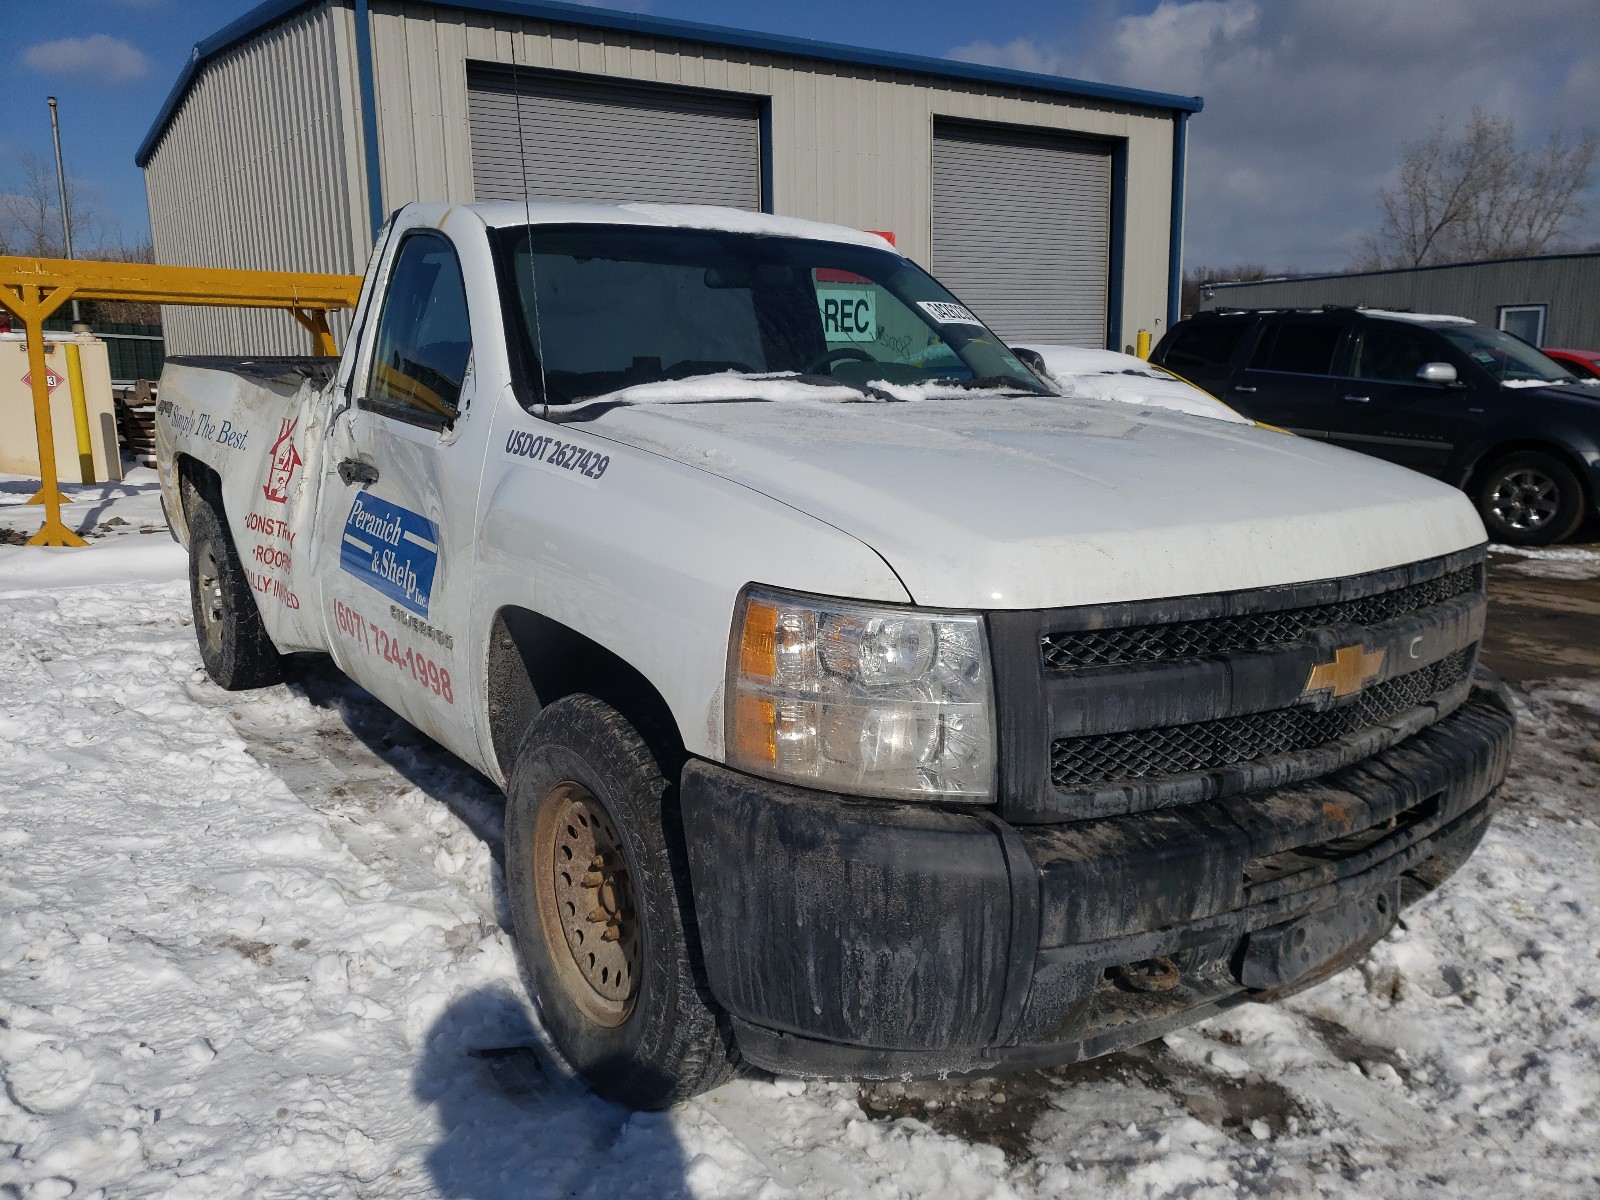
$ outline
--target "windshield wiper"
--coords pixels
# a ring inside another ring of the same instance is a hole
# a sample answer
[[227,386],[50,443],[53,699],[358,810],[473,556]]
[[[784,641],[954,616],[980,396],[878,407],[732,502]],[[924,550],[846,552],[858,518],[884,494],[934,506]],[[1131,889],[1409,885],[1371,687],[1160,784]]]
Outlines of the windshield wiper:
[[[762,395],[754,390],[748,395],[687,396],[668,400],[641,400],[627,396],[628,388],[607,397],[580,398],[563,405],[548,406],[544,417],[555,423],[587,423],[616,409],[650,404],[691,405],[756,403],[772,403],[775,397]],[[841,389],[861,395],[861,400],[842,400],[841,403],[900,403],[901,399],[871,385],[822,375],[808,374],[763,374],[752,377],[752,383],[795,383],[824,389]],[[649,387],[676,381],[660,380],[634,386]]]
[[1045,394],[1038,388],[1013,376],[999,375],[991,375],[966,379],[956,379],[940,380],[939,382],[967,390],[982,390],[986,389],[1003,390],[1007,389],[1035,395]]
[[[872,402],[901,403],[901,399],[869,383],[861,383],[824,375],[808,374],[799,374],[792,377],[795,382],[818,387],[843,387],[857,392]],[[860,401],[845,401],[848,403]]]

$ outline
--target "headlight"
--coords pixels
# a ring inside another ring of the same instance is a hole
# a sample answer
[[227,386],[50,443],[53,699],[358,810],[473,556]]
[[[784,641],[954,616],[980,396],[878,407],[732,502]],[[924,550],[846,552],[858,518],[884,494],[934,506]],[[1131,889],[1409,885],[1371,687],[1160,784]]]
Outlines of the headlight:
[[983,622],[977,615],[949,614],[796,596],[751,586],[740,597],[733,628],[726,707],[729,756],[735,767],[772,778],[861,795],[988,802],[993,800],[994,772],[992,688]]

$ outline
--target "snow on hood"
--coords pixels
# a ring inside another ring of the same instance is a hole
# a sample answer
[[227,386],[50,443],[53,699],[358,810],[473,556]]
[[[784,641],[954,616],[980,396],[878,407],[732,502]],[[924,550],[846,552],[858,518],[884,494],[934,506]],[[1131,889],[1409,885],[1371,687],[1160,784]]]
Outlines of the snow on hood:
[[575,404],[552,410],[557,419],[584,419],[593,408],[656,404],[690,404],[738,401],[782,402],[789,401],[852,402],[868,399],[859,389],[842,384],[832,386],[805,382],[794,372],[756,374],[729,371],[675,380],[666,380],[634,385],[585,399]]
[[1592,379],[1571,378],[1554,380],[1526,379],[1510,379],[1500,381],[1500,387],[1512,389],[1554,388],[1589,387],[1600,386],[1600,378]]
[[587,421],[613,408],[637,405],[676,405],[727,402],[884,403],[909,402],[981,395],[1012,395],[1021,389],[969,387],[957,381],[932,380],[915,384],[898,384],[880,380],[861,386],[826,382],[823,376],[803,376],[797,372],[748,373],[731,371],[632,385],[551,410],[552,419],[564,422]]
[[1482,543],[1485,533],[1469,501],[1457,490],[1381,460],[1240,423],[1078,397],[1035,397],[976,392],[918,403],[653,404],[610,408],[583,426],[586,431],[668,457],[755,490],[841,529],[881,553],[918,604],[957,608],[1019,609],[1123,601],[1303,582],[1392,567]]
[[1032,345],[1028,346],[1044,358],[1048,375],[1070,396],[1081,396],[1186,413],[1234,423],[1254,423],[1213,397],[1165,371],[1137,357],[1113,351],[1066,346]]

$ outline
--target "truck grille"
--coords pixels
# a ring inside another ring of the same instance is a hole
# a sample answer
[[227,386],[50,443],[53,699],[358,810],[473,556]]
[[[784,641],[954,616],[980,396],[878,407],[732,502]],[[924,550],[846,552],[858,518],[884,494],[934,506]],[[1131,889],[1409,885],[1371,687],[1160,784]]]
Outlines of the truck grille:
[[[1091,820],[1195,803],[1316,778],[1397,744],[1453,712],[1468,698],[1485,621],[1485,549],[1480,546],[1421,561],[1359,574],[1300,583],[1159,599],[987,614],[996,684],[1001,815],[1020,824]],[[1344,698],[1306,688],[1315,671],[1358,666],[1374,674],[1341,686]]]
[[1055,673],[1090,667],[1196,658],[1244,650],[1255,651],[1302,641],[1315,630],[1346,624],[1372,625],[1414,614],[1422,609],[1472,593],[1477,587],[1477,569],[1468,567],[1435,579],[1358,598],[1291,609],[1133,627],[1052,633],[1040,640],[1045,669]]
[[1391,720],[1466,681],[1477,649],[1472,645],[1431,665],[1368,689],[1350,704],[1322,711],[1299,707],[1179,725],[1096,736],[1056,739],[1050,750],[1050,779],[1057,789],[1078,789],[1205,770],[1309,750],[1341,740]]

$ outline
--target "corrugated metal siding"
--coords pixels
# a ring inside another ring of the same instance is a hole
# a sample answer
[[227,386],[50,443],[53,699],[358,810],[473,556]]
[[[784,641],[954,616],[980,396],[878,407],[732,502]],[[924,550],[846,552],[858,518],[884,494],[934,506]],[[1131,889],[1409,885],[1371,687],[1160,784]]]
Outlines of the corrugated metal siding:
[[[372,34],[383,205],[388,211],[412,199],[470,202],[474,197],[467,80],[467,60],[720,91],[768,101],[773,211],[895,233],[900,250],[926,266],[932,259],[932,130],[936,119],[1028,126],[1125,141],[1126,189],[1121,323],[1128,343],[1140,326],[1159,332],[1166,309],[1173,128],[1170,114],[1022,89],[798,58],[390,0],[372,6]],[[370,246],[351,8],[323,6],[274,28],[205,67],[146,169],[157,254],[162,261],[357,272]],[[173,351],[299,351],[305,343],[283,315],[193,311],[169,314]]]
[[[156,261],[179,265],[332,272],[360,272],[370,246],[360,172],[349,11],[325,6],[308,11],[226,54],[201,73],[145,170]],[[287,313],[238,309],[168,308],[162,313],[169,353],[306,353],[308,338]]]
[[1166,310],[1173,128],[1169,114],[1009,88],[650,37],[415,4],[382,3],[373,5],[373,40],[385,206],[391,209],[411,199],[473,201],[467,78],[468,62],[532,68],[745,94],[768,101],[773,210],[777,213],[895,232],[900,251],[927,266],[932,260],[932,132],[935,119],[1032,126],[1097,138],[1126,139],[1126,193],[1121,321],[1127,343],[1140,326],[1161,334]]
[[759,105],[751,99],[543,76],[532,71],[469,73],[469,108],[475,193],[478,200],[702,203],[757,210],[760,206]]
[[932,195],[933,271],[981,318],[1005,339],[1099,347],[1105,346],[1110,254],[1112,157],[1109,147],[964,127],[940,127],[934,131]]
[[1599,253],[1467,264],[1408,270],[1219,286],[1201,307],[1316,307],[1324,304],[1361,305],[1462,316],[1495,327],[1500,306],[1548,304],[1545,341],[1548,346],[1587,349],[1600,347],[1600,257]]

